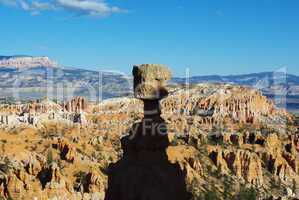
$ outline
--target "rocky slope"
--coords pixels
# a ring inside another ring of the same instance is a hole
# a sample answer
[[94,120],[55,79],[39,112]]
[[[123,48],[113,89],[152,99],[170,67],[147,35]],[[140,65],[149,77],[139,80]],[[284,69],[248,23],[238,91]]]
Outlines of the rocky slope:
[[[273,72],[267,72],[247,74],[235,75],[222,76],[218,75],[208,76],[197,76],[189,77],[187,81],[192,84],[205,83],[209,82],[212,83],[226,83],[247,86],[258,89],[265,95],[269,98],[276,99],[276,104],[280,107],[286,108],[290,111],[299,111],[299,86],[299,77],[295,75],[290,74],[280,71],[275,71]],[[172,83],[184,84],[187,80],[184,78],[174,78]]]
[[[188,89],[182,87],[168,88],[170,95],[161,102],[162,117],[165,121],[168,131],[167,138],[168,144],[163,158],[167,166],[172,166],[173,172],[182,182],[180,188],[185,184],[186,189],[193,199],[247,199],[248,195],[258,196],[262,199],[294,199],[299,197],[299,179],[298,175],[299,167],[299,138],[298,125],[292,115],[275,107],[272,102],[263,96],[256,90],[240,86],[217,84],[201,84]],[[69,102],[59,105],[48,100],[20,105],[0,105],[0,197],[7,199],[60,199],[64,198],[73,199],[104,199],[107,193],[108,187],[109,165],[115,163],[126,155],[120,142],[130,131],[134,123],[140,122],[143,117],[143,104],[140,100],[126,97],[102,101],[100,104],[92,104],[81,98],[75,98]],[[127,177],[125,183],[130,188],[136,178]],[[148,154],[140,153],[145,160],[139,164],[153,159]],[[129,174],[139,174],[137,165]],[[162,175],[158,175],[159,180],[164,180]],[[154,184],[156,179],[147,179]],[[155,168],[148,168],[149,171],[155,171]],[[75,120],[78,118],[86,120]]]

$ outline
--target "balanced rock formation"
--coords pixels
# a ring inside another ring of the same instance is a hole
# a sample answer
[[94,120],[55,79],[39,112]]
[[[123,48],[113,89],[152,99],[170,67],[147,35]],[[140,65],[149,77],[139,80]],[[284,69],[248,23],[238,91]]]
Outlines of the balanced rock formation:
[[[168,157],[166,152],[169,142],[167,135],[167,130],[165,121],[160,116],[161,112],[159,102],[162,98],[166,97],[168,93],[164,85],[166,81],[170,79],[171,73],[166,67],[159,65],[142,65],[138,66],[134,66],[133,72],[134,78],[134,89],[135,97],[141,99],[144,104],[144,117],[142,122],[134,124],[128,136],[122,138],[121,142],[124,154],[122,159],[109,167],[108,182],[108,189],[105,200],[129,200],[136,199],[159,200],[169,199],[178,200],[186,200],[191,198],[189,194],[186,190],[186,182],[185,184],[186,173],[181,170],[179,164],[173,164],[168,161]],[[197,164],[192,163],[196,169]]]
[[156,99],[159,100],[167,96],[168,94],[167,90],[165,87],[165,82],[171,79],[171,72],[166,68],[162,65],[150,64],[143,64],[145,65],[138,66],[134,66],[133,70],[134,82],[134,93],[136,98],[146,100],[144,99],[152,100]]

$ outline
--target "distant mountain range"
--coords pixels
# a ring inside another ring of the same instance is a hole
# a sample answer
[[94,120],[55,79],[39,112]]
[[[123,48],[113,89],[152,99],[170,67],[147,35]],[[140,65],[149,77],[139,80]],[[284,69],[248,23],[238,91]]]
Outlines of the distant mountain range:
[[41,66],[48,67],[57,67],[57,63],[51,60],[47,57],[43,56],[44,57],[39,57],[25,56],[19,55],[17,56],[0,56],[0,67],[9,68],[15,68],[20,69],[37,67]]
[[285,93],[289,95],[299,95],[299,78],[298,76],[277,71],[279,72],[268,72],[256,73],[240,75],[235,75],[221,76],[217,75],[207,76],[196,76],[188,78],[189,79],[183,78],[174,78],[172,82],[184,84],[186,81],[193,84],[207,82],[222,83],[226,83],[250,86],[261,90],[265,93],[274,94],[274,93],[282,95]]
[[[0,85],[2,101],[9,99],[28,100],[47,97],[59,100],[65,100],[73,96],[84,96],[94,101],[101,98],[105,99],[115,97],[132,95],[132,77],[109,72],[98,72],[90,70],[72,68],[58,67],[58,64],[47,57],[15,56],[0,56]],[[292,111],[299,111],[299,77],[294,75],[288,74],[281,72],[266,72],[262,73],[256,73],[241,75],[237,75],[221,76],[217,75],[207,76],[196,76],[188,78],[173,78],[170,84],[185,84],[187,82],[191,84],[203,83],[203,82],[226,83],[250,86],[261,90],[263,94],[273,99],[277,98],[277,105],[282,107],[285,103],[287,108]],[[283,101],[284,97],[286,95],[286,101]]]
[[204,76],[196,76],[188,78],[175,78],[171,81],[174,83],[183,84],[188,83],[195,84],[207,82],[220,83],[224,83],[242,85],[252,87],[260,90],[265,95],[269,98],[274,100],[275,104],[279,107],[282,107],[286,108],[290,111],[299,112],[299,78],[298,76],[277,71],[279,72],[267,72],[238,75],[218,76],[220,75]]
[[87,97],[91,100],[95,101],[102,98],[108,98],[122,96],[126,96],[132,94],[132,78],[124,76],[126,75],[107,72],[98,72],[89,70],[73,68],[58,67],[58,64],[47,57],[12,56],[0,56],[0,85],[2,101],[10,100],[20,100],[25,101],[47,97],[59,100],[66,100],[74,96],[83,96]]

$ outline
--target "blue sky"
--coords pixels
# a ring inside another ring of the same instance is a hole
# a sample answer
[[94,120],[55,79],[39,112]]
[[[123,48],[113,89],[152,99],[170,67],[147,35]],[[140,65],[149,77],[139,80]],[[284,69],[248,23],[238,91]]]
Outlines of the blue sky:
[[57,61],[62,65],[79,67],[91,69],[106,69],[130,73],[133,64],[146,63],[159,63],[169,65],[176,76],[183,76],[186,68],[190,68],[191,75],[219,74],[237,74],[267,71],[273,71],[283,67],[287,68],[288,73],[299,74],[299,0],[293,0],[53,0],[49,1],[41,0],[0,0],[0,22],[1,26],[0,35],[0,55],[7,55],[22,54],[38,56],[45,55]]

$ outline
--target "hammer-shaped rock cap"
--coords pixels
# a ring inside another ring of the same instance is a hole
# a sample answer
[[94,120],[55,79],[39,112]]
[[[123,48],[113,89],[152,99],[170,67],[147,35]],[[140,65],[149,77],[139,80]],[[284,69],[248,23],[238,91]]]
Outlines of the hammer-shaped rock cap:
[[134,85],[134,91],[135,97],[141,99],[154,100],[158,100],[164,98],[168,93],[165,87],[165,82],[171,79],[171,72],[166,66],[157,64],[143,64],[141,65],[137,65],[133,67]]

